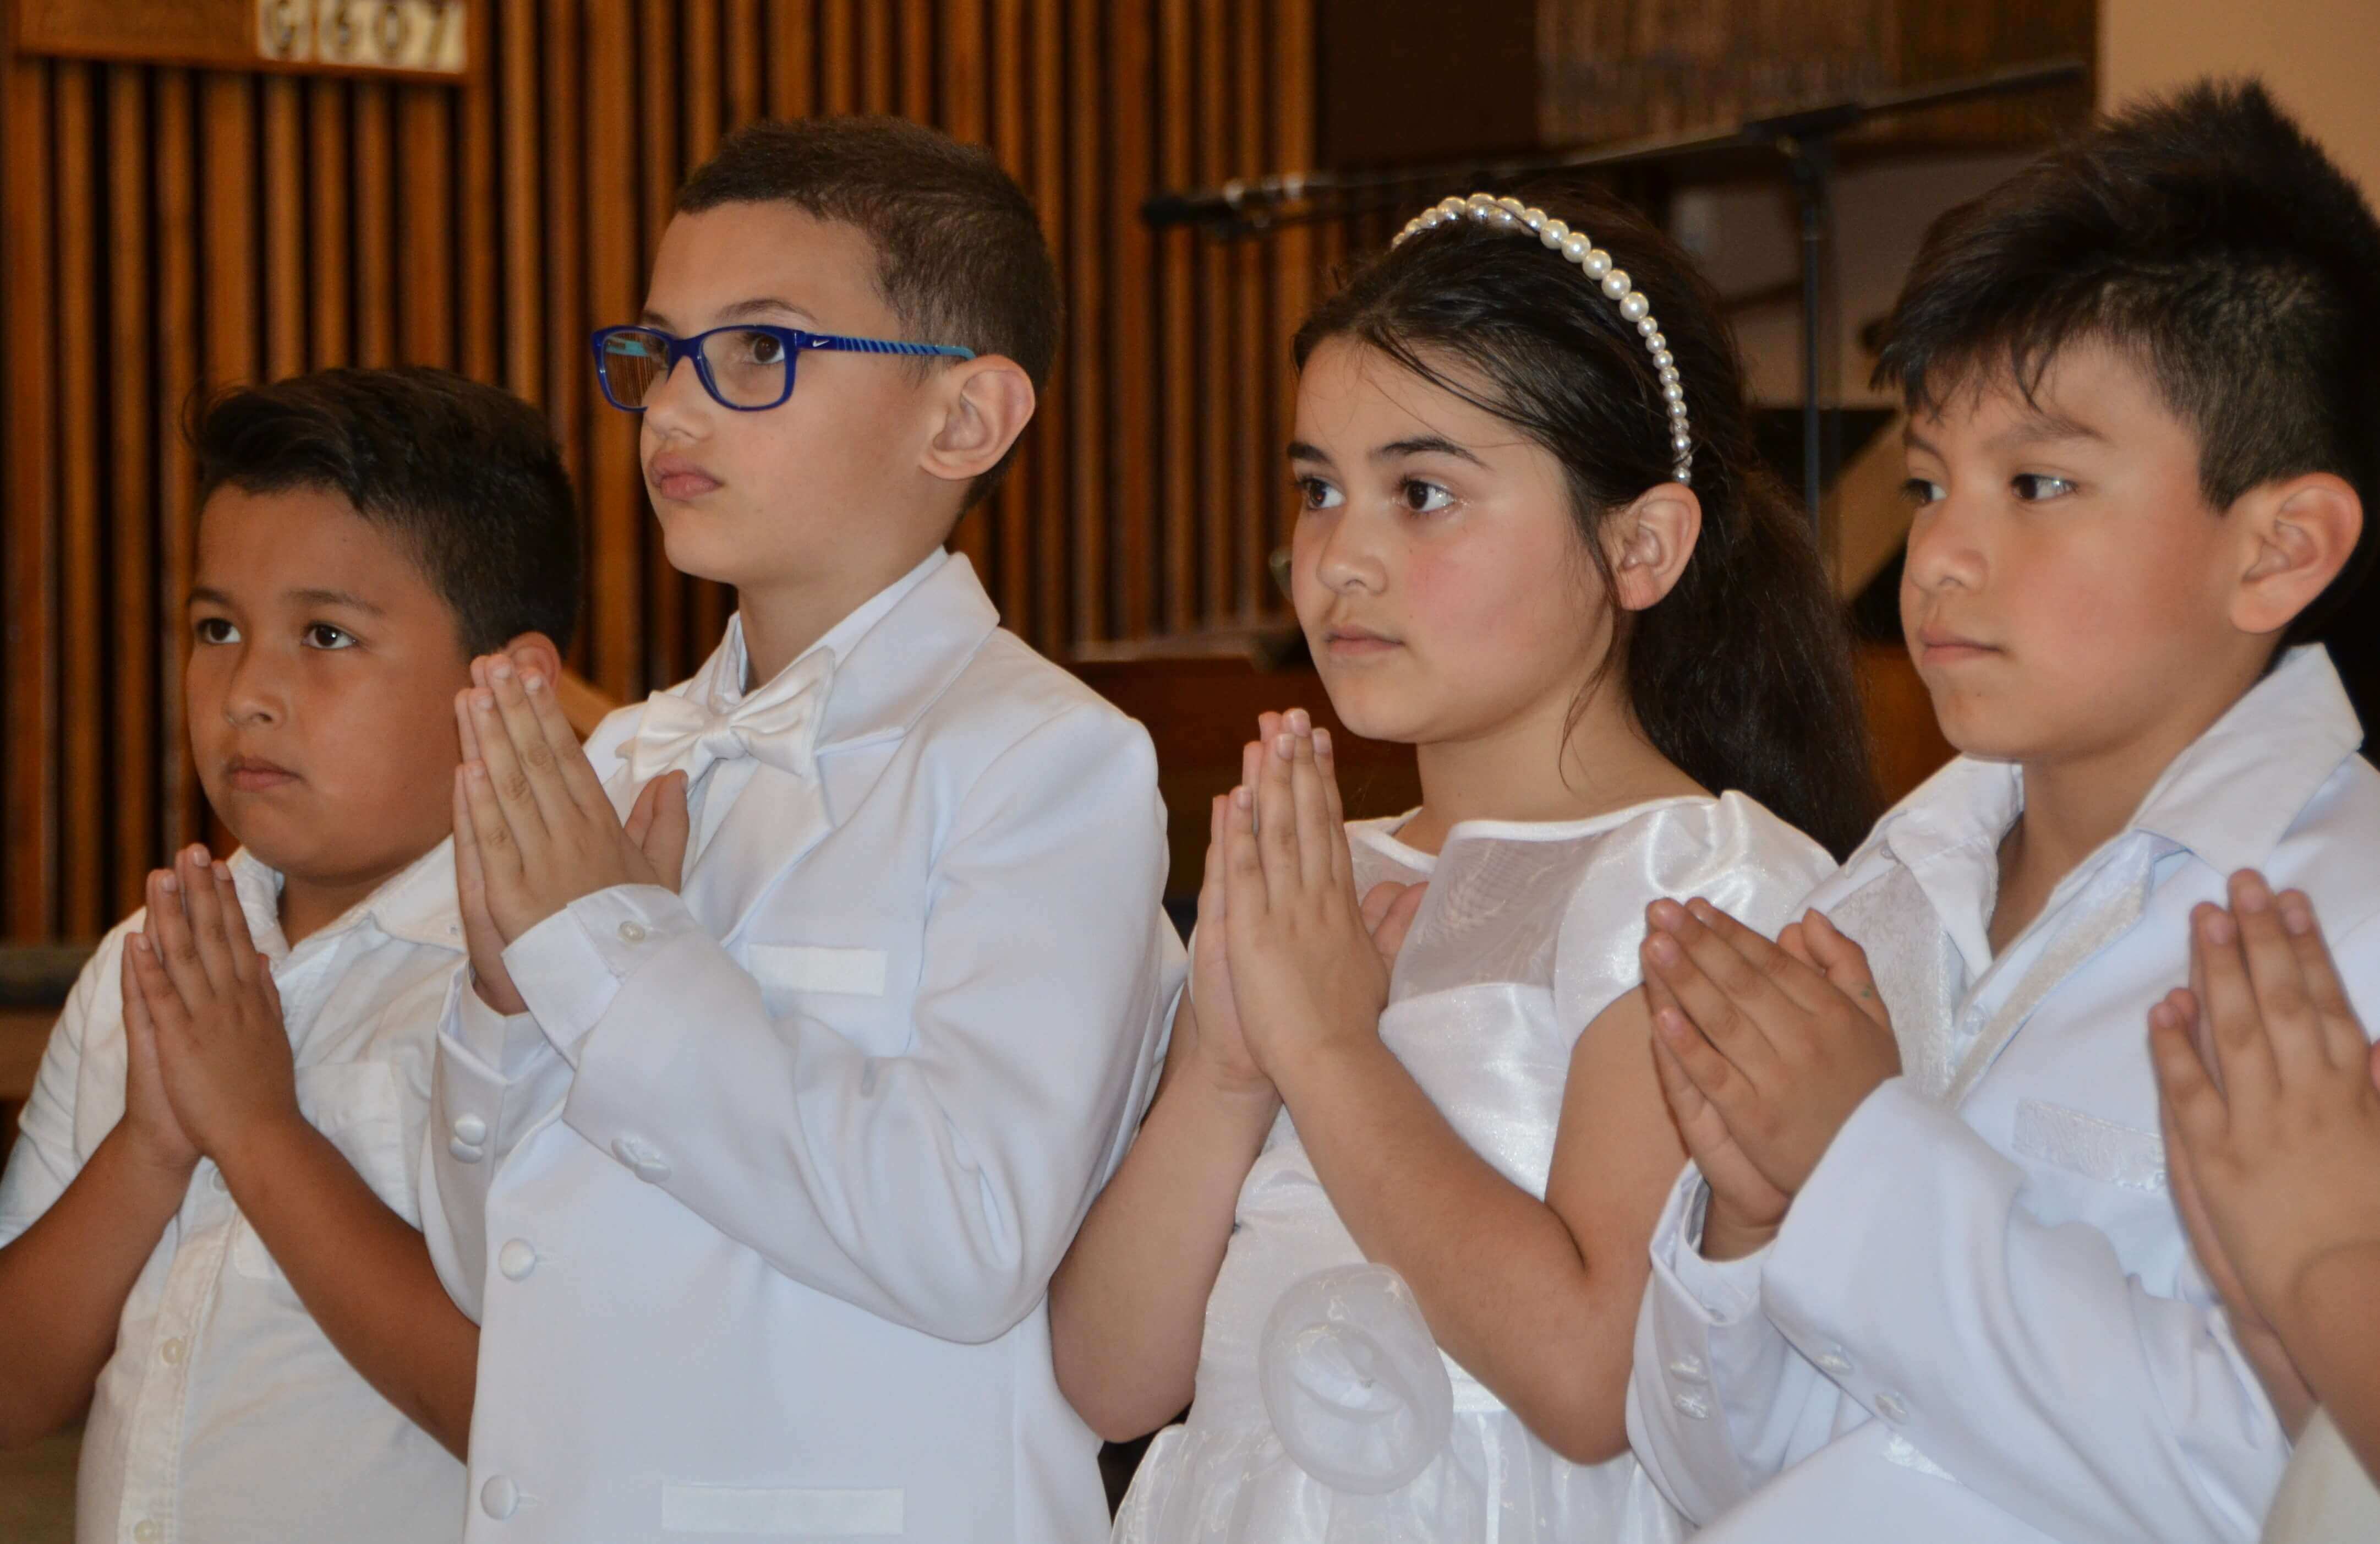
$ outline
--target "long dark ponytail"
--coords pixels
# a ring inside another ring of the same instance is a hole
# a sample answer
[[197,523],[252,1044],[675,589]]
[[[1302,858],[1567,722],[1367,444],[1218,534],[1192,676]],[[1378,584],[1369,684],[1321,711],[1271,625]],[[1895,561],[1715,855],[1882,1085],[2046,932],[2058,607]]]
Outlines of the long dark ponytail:
[[[1703,508],[1701,535],[1674,588],[1658,605],[1620,618],[1614,649],[1631,708],[1653,746],[1706,788],[1742,790],[1841,857],[1864,837],[1877,804],[1845,623],[1806,524],[1753,449],[1742,369],[1715,295],[1682,250],[1640,216],[1586,186],[1555,183],[1520,190],[1521,198],[1591,235],[1650,300],[1680,373],[1694,444],[1692,487]],[[1294,341],[1300,369],[1325,341],[1351,337],[1522,431],[1563,466],[1584,543],[1608,586],[1612,577],[1597,530],[1609,513],[1673,477],[1670,423],[1655,369],[1637,332],[1594,282],[1530,236],[1464,218],[1417,233],[1367,264],[1307,319]]]

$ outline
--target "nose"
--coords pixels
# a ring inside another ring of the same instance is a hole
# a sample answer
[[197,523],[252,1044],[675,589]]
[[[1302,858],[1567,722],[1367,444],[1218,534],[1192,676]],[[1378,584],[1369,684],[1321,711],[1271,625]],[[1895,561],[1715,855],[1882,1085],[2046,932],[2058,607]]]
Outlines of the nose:
[[1943,497],[1918,511],[1908,536],[1903,583],[1923,593],[1980,588],[1987,569],[1984,513],[1954,493],[1946,492]]
[[709,397],[698,375],[694,359],[689,356],[677,359],[667,376],[648,394],[643,419],[646,432],[666,438],[698,437],[708,421]]
[[236,727],[258,727],[281,722],[287,714],[287,698],[281,659],[273,650],[260,649],[243,642],[238,646],[223,700],[223,712],[225,722]]
[[1342,510],[1330,519],[1306,522],[1313,555],[1309,567],[1317,581],[1334,596],[1360,592],[1378,595],[1386,587],[1388,565],[1375,523]]

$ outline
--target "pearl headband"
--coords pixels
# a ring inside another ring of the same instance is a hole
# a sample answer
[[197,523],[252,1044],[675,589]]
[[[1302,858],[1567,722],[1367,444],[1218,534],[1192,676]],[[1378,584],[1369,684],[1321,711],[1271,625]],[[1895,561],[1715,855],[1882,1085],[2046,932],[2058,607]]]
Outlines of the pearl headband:
[[1645,295],[1633,289],[1629,274],[1614,266],[1612,255],[1594,246],[1585,233],[1571,230],[1564,222],[1515,199],[1475,192],[1467,199],[1448,197],[1408,223],[1391,243],[1392,248],[1417,233],[1466,215],[1499,229],[1525,230],[1598,282],[1605,296],[1617,303],[1621,318],[1634,323],[1656,368],[1670,421],[1676,482],[1691,485],[1694,447],[1679,371]]

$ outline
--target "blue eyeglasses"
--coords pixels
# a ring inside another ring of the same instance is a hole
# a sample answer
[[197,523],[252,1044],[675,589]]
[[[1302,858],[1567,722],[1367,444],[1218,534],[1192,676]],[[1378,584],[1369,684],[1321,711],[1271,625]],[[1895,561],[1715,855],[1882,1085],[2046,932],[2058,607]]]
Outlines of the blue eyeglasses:
[[642,413],[682,359],[692,359],[698,380],[720,405],[736,411],[761,411],[782,405],[793,393],[796,359],[802,352],[823,350],[905,356],[940,356],[971,360],[974,352],[963,347],[825,334],[776,325],[747,323],[713,329],[686,339],[646,326],[614,326],[598,330],[590,335],[599,380],[608,402],[623,411]]

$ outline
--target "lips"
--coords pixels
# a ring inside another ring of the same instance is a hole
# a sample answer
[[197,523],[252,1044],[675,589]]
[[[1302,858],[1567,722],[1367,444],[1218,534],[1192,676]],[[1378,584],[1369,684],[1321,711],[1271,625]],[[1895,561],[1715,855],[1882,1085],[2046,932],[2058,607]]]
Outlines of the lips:
[[261,792],[299,782],[298,775],[285,767],[258,757],[241,756],[233,758],[225,764],[225,781],[232,789],[243,792]]
[[1921,663],[1927,663],[1950,664],[1988,657],[2002,652],[1998,647],[1937,626],[1929,625],[1919,629],[1915,639]]
[[1335,657],[1361,657],[1382,653],[1402,646],[1400,640],[1359,626],[1342,626],[1325,628],[1323,636],[1324,649]]
[[650,485],[663,497],[680,500],[696,498],[723,486],[722,482],[699,465],[682,456],[665,454],[654,457],[647,466],[646,474]]

